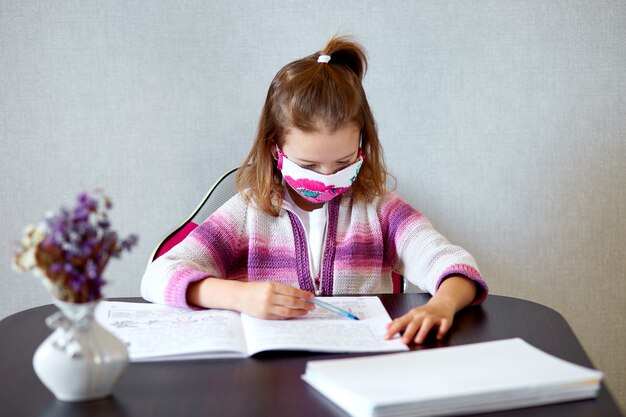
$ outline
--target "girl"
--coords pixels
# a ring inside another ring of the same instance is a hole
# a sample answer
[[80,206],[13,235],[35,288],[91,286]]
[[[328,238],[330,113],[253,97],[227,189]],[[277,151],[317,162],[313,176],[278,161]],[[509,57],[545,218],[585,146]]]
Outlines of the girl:
[[388,324],[386,338],[402,332],[403,343],[422,343],[431,330],[438,329],[437,337],[442,338],[451,326],[455,313],[465,306],[483,302],[488,290],[471,255],[461,248],[451,244],[432,227],[429,221],[386,187],[387,174],[375,123],[361,83],[368,64],[362,46],[347,38],[337,37],[330,40],[322,51],[288,64],[279,71],[271,83],[262,112],[255,141],[238,174],[239,193],[212,215],[182,242],[148,266],[141,284],[142,296],[149,301],[178,306],[230,309],[267,319],[286,319],[306,315],[315,306],[305,300],[320,295],[391,293],[393,289],[392,273],[397,272],[419,287],[434,294],[427,304],[417,307]]

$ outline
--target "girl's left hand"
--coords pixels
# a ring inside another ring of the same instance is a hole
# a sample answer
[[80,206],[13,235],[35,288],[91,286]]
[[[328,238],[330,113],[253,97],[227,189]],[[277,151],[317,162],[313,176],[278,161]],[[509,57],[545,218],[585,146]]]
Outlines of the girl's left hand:
[[411,309],[409,312],[386,325],[387,331],[384,339],[391,339],[395,334],[404,330],[402,337],[402,343],[408,345],[413,341],[418,344],[423,343],[429,333],[433,329],[438,328],[437,337],[438,340],[442,339],[451,327],[456,310],[453,304],[444,299],[438,299],[438,297],[433,297],[427,304]]

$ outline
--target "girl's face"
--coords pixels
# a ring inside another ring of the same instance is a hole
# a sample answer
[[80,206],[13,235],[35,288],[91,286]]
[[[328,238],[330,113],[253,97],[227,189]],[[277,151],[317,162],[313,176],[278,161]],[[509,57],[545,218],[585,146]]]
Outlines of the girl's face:
[[325,175],[333,174],[357,161],[359,153],[360,131],[357,126],[351,124],[331,132],[322,130],[307,132],[294,128],[289,129],[284,138],[284,142],[281,148],[282,152],[293,162],[306,169]]
[[[323,130],[308,132],[295,128],[290,129],[284,138],[284,142],[281,148],[282,153],[287,156],[290,161],[305,169],[325,175],[333,174],[355,163],[359,156],[360,131],[356,126],[351,124],[331,132]],[[322,207],[323,203],[312,202],[304,198],[289,185],[287,189],[294,202],[302,209],[309,211]]]

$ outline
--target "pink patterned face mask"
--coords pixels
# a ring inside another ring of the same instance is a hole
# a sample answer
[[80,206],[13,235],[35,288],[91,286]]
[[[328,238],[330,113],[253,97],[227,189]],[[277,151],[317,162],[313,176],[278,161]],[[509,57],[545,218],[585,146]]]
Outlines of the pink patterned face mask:
[[333,174],[327,175],[321,174],[301,167],[297,164],[289,160],[287,156],[277,147],[278,159],[278,168],[281,172],[285,181],[301,196],[307,200],[314,203],[324,203],[343,193],[348,190],[356,179],[363,161],[363,156],[359,150],[359,157],[355,163]]

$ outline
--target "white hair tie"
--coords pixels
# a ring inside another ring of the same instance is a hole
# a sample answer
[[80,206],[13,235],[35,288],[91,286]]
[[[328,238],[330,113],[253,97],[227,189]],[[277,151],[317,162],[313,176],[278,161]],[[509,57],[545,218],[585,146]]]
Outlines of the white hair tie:
[[330,55],[323,54],[319,56],[317,62],[320,63],[327,63],[330,61],[331,57]]

